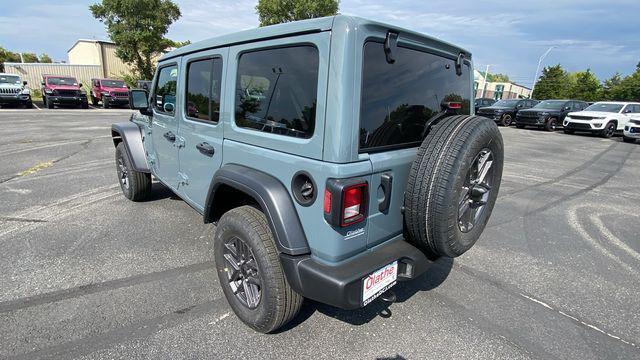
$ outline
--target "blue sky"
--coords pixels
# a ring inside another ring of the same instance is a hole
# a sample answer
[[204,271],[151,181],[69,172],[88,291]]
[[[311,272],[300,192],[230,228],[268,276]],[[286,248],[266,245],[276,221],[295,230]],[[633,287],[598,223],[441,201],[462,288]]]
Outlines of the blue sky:
[[[490,72],[506,73],[516,82],[530,87],[539,56],[551,45],[558,45],[545,60],[544,65],[560,63],[571,72],[591,68],[601,80],[619,71],[624,75],[633,71],[640,60],[640,1],[546,0],[520,1],[428,0],[343,0],[340,5],[341,13],[371,18],[426,33],[459,45],[471,51],[478,69],[490,64]],[[87,6],[96,1],[46,0],[0,0],[0,46],[16,51],[46,52],[56,60],[66,60],[66,52],[78,38],[107,39],[106,33],[102,24],[92,18]],[[172,26],[168,35],[172,39],[197,41],[213,36],[258,26],[258,20],[254,10],[257,0],[177,0],[183,14],[182,18]]]

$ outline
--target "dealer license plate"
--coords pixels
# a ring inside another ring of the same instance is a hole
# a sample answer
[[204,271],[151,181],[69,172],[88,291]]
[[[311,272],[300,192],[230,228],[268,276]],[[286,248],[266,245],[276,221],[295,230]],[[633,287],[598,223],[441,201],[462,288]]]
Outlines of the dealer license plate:
[[363,279],[363,306],[367,305],[396,284],[397,276],[398,262],[396,261],[372,273]]

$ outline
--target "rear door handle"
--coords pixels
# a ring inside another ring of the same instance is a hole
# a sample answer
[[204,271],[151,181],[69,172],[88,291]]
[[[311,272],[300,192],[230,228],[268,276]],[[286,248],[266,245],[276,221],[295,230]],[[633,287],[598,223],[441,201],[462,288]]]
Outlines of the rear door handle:
[[211,157],[214,155],[215,151],[214,147],[206,142],[203,142],[198,144],[197,143],[196,147],[200,153],[201,153],[207,156]]
[[167,132],[162,136],[166,137],[164,138],[171,142],[175,142],[176,138],[175,134],[174,134],[170,131],[168,132]]

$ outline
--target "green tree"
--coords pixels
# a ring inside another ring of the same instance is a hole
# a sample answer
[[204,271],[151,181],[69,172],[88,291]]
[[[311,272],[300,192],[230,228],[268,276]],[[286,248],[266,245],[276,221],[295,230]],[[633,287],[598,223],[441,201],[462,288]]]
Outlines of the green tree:
[[616,72],[611,78],[604,80],[601,93],[601,98],[604,100],[614,100],[614,92],[620,85],[622,81],[622,77],[620,73]]
[[2,47],[0,47],[0,72],[4,72],[4,63],[7,62],[20,62],[20,58],[19,54],[9,51]]
[[282,23],[300,20],[335,15],[338,13],[339,5],[339,0],[259,0],[256,9],[261,26],[265,26]]
[[509,82],[510,80],[508,75],[499,73],[500,74],[488,74],[487,79],[487,81],[492,82]]
[[624,101],[640,101],[640,63],[639,63],[634,73],[622,79],[619,84],[612,89],[612,96],[613,100]]
[[25,63],[38,63],[39,61],[38,56],[34,53],[22,53],[22,59],[23,59]]
[[568,98],[586,101],[596,101],[600,99],[602,87],[600,82],[590,69],[585,70],[587,71],[573,73],[575,81],[570,82],[568,93]]
[[42,53],[39,58],[38,61],[40,63],[51,63],[53,62],[51,58],[48,54]]
[[144,79],[149,79],[153,77],[154,70],[153,56],[163,52],[175,43],[164,36],[168,31],[170,25],[181,17],[180,8],[172,0],[103,0],[99,3],[92,5],[89,8],[93,16],[104,24],[110,37],[117,45],[116,55],[126,63],[133,65],[137,76]]
[[559,99],[566,98],[568,93],[568,89],[570,85],[570,75],[564,70],[560,64],[543,68],[542,74],[536,83],[532,98],[541,100],[548,99]]

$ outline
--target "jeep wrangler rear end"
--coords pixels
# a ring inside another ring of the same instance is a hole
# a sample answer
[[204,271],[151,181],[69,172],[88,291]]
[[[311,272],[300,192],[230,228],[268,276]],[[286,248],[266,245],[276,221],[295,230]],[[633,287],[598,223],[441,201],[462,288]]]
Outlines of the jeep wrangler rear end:
[[126,197],[138,201],[150,193],[152,175],[202,214],[205,222],[216,222],[214,256],[221,286],[237,317],[259,332],[272,332],[296,316],[304,297],[345,309],[365,306],[402,280],[413,279],[423,273],[434,256],[459,256],[473,246],[487,223],[499,189],[503,156],[502,139],[493,120],[472,116],[472,55],[460,48],[408,30],[353,17],[336,16],[260,28],[192,44],[169,53],[160,60],[150,95],[143,90],[131,90],[129,103],[143,115],[112,126],[119,182]]

